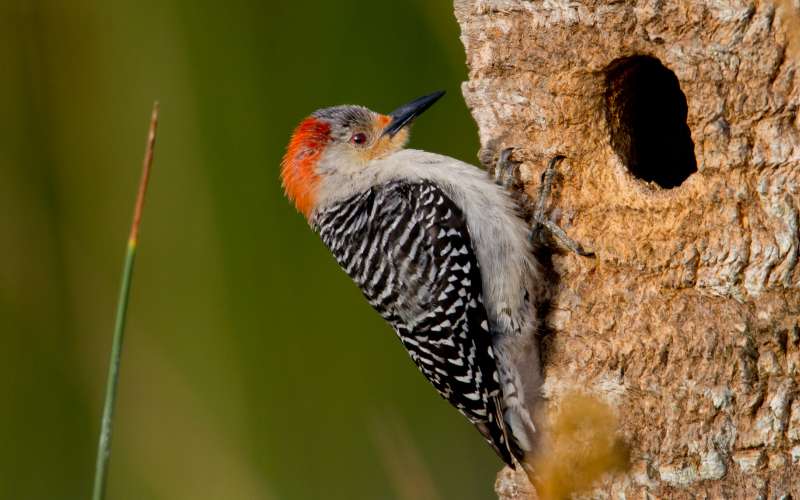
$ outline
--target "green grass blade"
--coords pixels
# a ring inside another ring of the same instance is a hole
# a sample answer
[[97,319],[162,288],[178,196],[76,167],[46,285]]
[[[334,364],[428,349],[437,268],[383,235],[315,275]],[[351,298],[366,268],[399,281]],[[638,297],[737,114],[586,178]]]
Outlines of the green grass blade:
[[96,464],[92,500],[102,500],[105,495],[107,476],[107,471],[111,448],[111,437],[118,382],[123,340],[133,271],[143,206],[153,160],[153,156],[158,118],[158,102],[153,106],[141,178],[125,257],[117,307],[110,358]]

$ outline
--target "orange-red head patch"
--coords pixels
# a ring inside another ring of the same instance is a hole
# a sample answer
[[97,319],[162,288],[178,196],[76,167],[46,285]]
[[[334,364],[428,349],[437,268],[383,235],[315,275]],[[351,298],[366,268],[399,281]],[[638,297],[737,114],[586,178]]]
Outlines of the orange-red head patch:
[[293,202],[299,211],[308,217],[314,206],[316,190],[320,180],[315,170],[317,162],[330,139],[330,126],[326,122],[310,117],[301,122],[295,130],[292,136],[282,161],[281,177],[286,196]]

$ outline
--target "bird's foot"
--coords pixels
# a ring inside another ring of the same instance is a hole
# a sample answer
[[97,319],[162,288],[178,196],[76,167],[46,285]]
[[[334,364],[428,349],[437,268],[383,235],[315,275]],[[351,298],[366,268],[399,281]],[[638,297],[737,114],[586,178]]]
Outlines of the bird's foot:
[[556,166],[566,158],[562,155],[554,156],[543,173],[539,190],[536,200],[532,204],[529,196],[523,190],[520,194],[514,189],[519,180],[519,167],[521,163],[510,158],[515,148],[510,147],[502,150],[496,163],[490,173],[490,177],[499,185],[521,197],[520,202],[525,206],[535,205],[532,216],[532,228],[529,236],[532,241],[547,245],[548,241],[544,233],[549,232],[569,250],[581,256],[594,256],[593,252],[584,249],[582,245],[570,238],[564,230],[546,216],[545,207],[551,193],[556,174]]
[[557,155],[552,158],[542,175],[541,182],[532,217],[532,228],[529,236],[532,241],[545,243],[544,232],[546,230],[571,251],[582,256],[593,256],[594,252],[584,249],[582,245],[569,237],[563,229],[545,215],[545,207],[547,200],[550,196],[556,172],[556,167],[565,157],[562,155]]

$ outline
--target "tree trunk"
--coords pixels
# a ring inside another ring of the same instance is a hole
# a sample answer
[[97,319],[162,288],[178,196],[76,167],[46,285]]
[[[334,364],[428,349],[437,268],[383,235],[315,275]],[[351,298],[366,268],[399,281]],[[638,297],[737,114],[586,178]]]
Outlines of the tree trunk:
[[[800,495],[800,275],[799,265],[800,157],[798,74],[788,48],[789,14],[771,3],[739,0],[602,2],[595,0],[455,0],[470,72],[462,91],[479,127],[483,160],[512,145],[528,193],[534,196],[548,158],[565,154],[549,205],[551,215],[570,236],[596,252],[594,259],[565,253],[553,256],[554,293],[546,321],[550,332],[543,340],[546,407],[551,410],[571,391],[589,392],[609,404],[618,415],[620,433],[631,448],[631,466],[627,473],[607,476],[596,485],[595,496],[634,497],[787,498]],[[524,476],[504,469],[498,477],[497,489],[501,499],[536,497]]]

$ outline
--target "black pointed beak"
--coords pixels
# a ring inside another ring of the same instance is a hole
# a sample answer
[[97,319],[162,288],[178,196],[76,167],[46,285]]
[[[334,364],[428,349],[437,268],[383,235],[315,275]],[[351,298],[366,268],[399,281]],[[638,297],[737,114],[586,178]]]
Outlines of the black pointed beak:
[[446,93],[443,91],[438,91],[431,94],[416,99],[396,109],[388,115],[392,120],[383,130],[382,135],[388,135],[392,137],[399,131],[411,123],[418,116],[429,108]]

